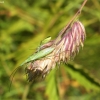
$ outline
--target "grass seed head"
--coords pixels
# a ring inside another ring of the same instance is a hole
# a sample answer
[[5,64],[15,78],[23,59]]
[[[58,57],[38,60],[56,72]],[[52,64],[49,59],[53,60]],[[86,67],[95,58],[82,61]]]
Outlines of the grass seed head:
[[83,25],[80,21],[76,21],[72,23],[70,27],[68,27],[66,31],[64,33],[62,37],[55,42],[56,39],[51,42],[52,41],[50,41],[42,46],[42,50],[43,49],[50,47],[54,47],[54,50],[49,54],[44,57],[34,61],[30,63],[26,69],[27,74],[28,78],[29,81],[33,81],[39,79],[44,78],[50,71],[52,69],[57,65],[55,64],[60,64],[60,62],[68,62],[68,60],[69,60],[76,55],[77,52],[79,52],[79,48],[84,46],[83,45],[83,44],[86,37],[85,30],[84,26]]

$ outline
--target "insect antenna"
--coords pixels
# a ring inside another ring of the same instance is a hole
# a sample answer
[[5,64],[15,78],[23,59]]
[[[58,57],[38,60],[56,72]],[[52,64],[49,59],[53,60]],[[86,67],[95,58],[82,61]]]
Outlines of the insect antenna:
[[19,65],[18,67],[14,69],[14,70],[11,74],[9,78],[10,81],[9,86],[9,91],[10,91],[13,79],[17,71],[20,67]]

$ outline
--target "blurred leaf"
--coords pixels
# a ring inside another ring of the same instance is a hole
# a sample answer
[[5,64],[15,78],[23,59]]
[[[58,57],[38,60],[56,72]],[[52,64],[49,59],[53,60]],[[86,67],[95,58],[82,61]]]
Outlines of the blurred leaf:
[[70,74],[73,79],[75,79],[88,90],[92,90],[90,89],[94,90],[98,90],[99,92],[100,88],[100,82],[97,81],[95,77],[94,79],[87,71],[87,70],[84,69],[79,66],[80,65],[74,64],[75,65],[68,64],[66,68],[65,66],[66,71]]
[[7,31],[6,29],[6,32],[9,34],[15,34],[15,32],[20,32],[24,30],[32,32],[34,29],[34,27],[29,23],[23,20],[18,20],[16,21],[11,25],[10,26]]
[[46,95],[48,99],[48,100],[52,100],[52,99],[56,100],[60,100],[58,92],[57,81],[55,74],[56,74],[56,69],[55,69],[50,72],[51,73],[47,76],[46,85],[47,83],[46,90]]
[[95,45],[99,45],[100,43],[100,38],[98,34],[94,34],[94,35],[91,36],[93,37],[88,38],[85,43],[85,44],[90,46],[93,45],[91,46]]

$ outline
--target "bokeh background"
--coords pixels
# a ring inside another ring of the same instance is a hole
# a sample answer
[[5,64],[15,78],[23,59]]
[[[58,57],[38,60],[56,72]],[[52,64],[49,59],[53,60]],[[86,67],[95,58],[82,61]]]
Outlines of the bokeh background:
[[[57,68],[51,71],[49,75],[47,75],[46,79],[40,82],[32,83],[27,82],[25,71],[25,67],[20,67],[15,74],[10,74],[15,71],[13,70],[16,68],[30,55],[35,52],[35,48],[39,46],[40,42],[48,36],[52,36],[52,39],[56,38],[56,37],[60,31],[70,20],[79,8],[83,1],[84,0],[0,0],[0,100],[100,100],[100,0],[89,0],[83,9],[81,14],[78,19],[84,24],[86,31],[87,37],[85,41],[84,48],[79,50],[81,51],[78,53],[80,54],[76,55],[75,59],[71,61],[67,64],[61,64],[60,68]],[[10,82],[12,81],[11,88],[10,86]],[[11,77],[13,77],[13,81],[12,79]]]

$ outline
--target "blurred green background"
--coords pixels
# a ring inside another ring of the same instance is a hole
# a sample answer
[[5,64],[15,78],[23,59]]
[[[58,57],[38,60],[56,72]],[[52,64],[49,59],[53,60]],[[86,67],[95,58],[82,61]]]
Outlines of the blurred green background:
[[[83,49],[80,49],[80,51],[73,61],[71,61],[67,64],[62,64],[60,67],[53,70],[50,73],[46,78],[46,79],[40,82],[34,83],[32,84],[27,82],[24,67],[20,67],[15,74],[14,78],[10,81],[10,76],[14,69],[20,65],[30,54],[34,53],[35,49],[39,46],[41,40],[45,39],[48,36],[52,36],[52,39],[56,38],[59,32],[69,21],[79,8],[83,1],[84,0],[15,0],[0,0],[0,1],[4,1],[4,3],[0,3],[0,100],[100,100],[100,0],[89,0],[83,9],[79,19],[84,25],[86,29],[87,39],[86,37],[85,43]],[[9,92],[10,82],[11,81],[12,81],[11,87]]]

